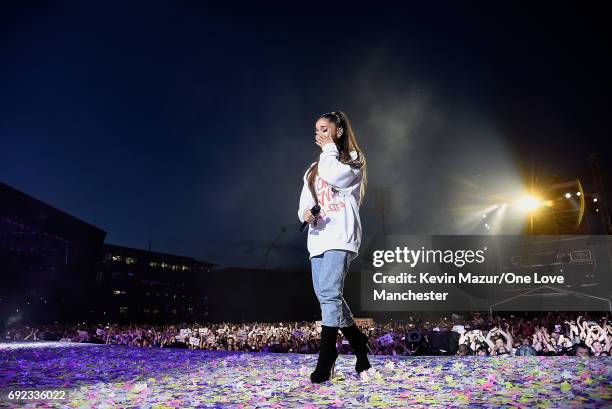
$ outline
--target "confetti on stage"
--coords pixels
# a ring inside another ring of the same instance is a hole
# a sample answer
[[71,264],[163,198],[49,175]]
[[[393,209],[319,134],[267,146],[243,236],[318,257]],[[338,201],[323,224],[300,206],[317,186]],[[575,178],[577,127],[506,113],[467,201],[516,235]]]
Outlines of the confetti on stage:
[[369,357],[374,367],[364,376],[358,376],[354,371],[355,356],[342,355],[338,358],[336,377],[330,382],[313,386],[308,379],[316,364],[317,355],[249,353],[46,342],[28,343],[0,344],[0,388],[4,392],[18,388],[41,389],[63,388],[69,390],[69,399],[64,402],[41,401],[26,403],[11,402],[3,395],[0,400],[1,407],[130,408],[194,408],[198,407],[247,408],[261,407],[278,408],[406,407],[509,407],[528,408],[609,407],[612,401],[612,362],[610,357],[397,357],[383,356]]

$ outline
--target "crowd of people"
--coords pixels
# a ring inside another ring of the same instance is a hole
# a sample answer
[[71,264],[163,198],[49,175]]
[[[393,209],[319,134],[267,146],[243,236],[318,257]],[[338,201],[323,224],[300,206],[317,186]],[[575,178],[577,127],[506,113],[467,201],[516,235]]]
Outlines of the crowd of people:
[[[466,317],[458,314],[429,320],[412,316],[402,320],[374,324],[371,320],[361,328],[368,336],[371,350],[376,355],[519,355],[556,355],[609,356],[612,343],[612,325],[608,324],[609,314],[545,313],[530,314],[526,313],[490,315],[474,313]],[[44,325],[35,327],[10,325],[3,330],[1,337],[3,341],[53,340],[148,347],[182,348],[250,352],[319,353],[320,326],[318,322],[256,323],[219,323],[158,325],[160,324],[100,325],[79,324],[75,325]],[[345,354],[352,353],[349,343],[339,331],[337,342],[338,352]]]

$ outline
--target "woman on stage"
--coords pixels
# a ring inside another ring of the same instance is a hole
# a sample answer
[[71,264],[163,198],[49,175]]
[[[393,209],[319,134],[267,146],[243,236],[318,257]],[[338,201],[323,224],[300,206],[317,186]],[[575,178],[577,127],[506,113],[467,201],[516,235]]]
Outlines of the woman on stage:
[[[333,111],[319,116],[315,125],[315,142],[322,150],[317,161],[311,164],[304,174],[302,190],[299,203],[298,216],[301,222],[309,223],[307,244],[312,271],[313,287],[321,307],[322,317],[322,326],[320,351],[316,368],[310,377],[313,383],[321,383],[330,379],[333,373],[337,356],[336,340],[339,328],[347,339],[357,358],[355,370],[359,373],[371,367],[367,357],[368,339],[355,325],[352,314],[343,296],[344,281],[350,263],[358,254],[362,233],[359,211],[365,192],[367,178],[365,157],[359,147],[347,116],[341,111]],[[320,213],[313,216],[311,209],[316,205],[320,206]]]

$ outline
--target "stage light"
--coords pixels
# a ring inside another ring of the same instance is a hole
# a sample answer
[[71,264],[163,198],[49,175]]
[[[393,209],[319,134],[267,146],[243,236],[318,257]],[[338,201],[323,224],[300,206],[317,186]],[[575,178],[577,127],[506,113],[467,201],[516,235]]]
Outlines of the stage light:
[[526,212],[532,212],[543,205],[545,203],[540,199],[531,195],[525,195],[516,200],[515,204],[518,208]]
[[571,197],[571,193],[567,192],[566,194],[565,192],[565,197],[566,199],[570,199]]
[[581,192],[579,190],[577,193],[576,191],[576,196],[580,197],[581,196]]
[[597,202],[599,200],[596,198],[597,197],[593,198],[593,202]]

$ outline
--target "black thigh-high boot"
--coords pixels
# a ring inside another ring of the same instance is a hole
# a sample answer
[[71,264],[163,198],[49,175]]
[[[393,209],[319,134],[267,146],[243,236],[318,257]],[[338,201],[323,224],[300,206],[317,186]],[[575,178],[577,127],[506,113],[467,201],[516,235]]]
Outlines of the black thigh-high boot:
[[368,338],[365,334],[361,332],[354,323],[352,326],[348,327],[340,328],[343,334],[347,339],[357,359],[355,370],[359,373],[372,367],[367,356],[368,351],[372,353],[368,343]]
[[322,326],[320,351],[316,368],[311,374],[310,376],[312,383],[321,383],[327,381],[333,374],[335,367],[335,362],[339,354],[336,347],[336,343],[338,331],[338,327],[334,327]]

